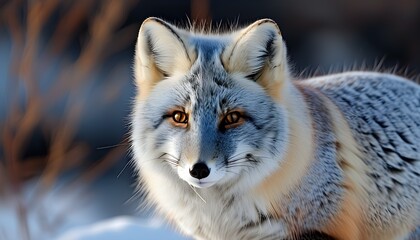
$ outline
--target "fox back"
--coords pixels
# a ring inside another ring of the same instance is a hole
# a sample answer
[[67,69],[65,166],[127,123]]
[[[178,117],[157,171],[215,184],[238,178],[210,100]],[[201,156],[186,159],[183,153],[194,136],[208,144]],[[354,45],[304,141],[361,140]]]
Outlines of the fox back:
[[288,67],[286,51],[278,26],[270,19],[260,20],[243,29],[224,34],[199,34],[178,28],[157,18],[149,18],[142,24],[137,41],[134,70],[138,92],[133,111],[131,139],[135,162],[139,173],[139,185],[146,194],[146,201],[184,233],[198,239],[293,239],[310,234],[322,233],[337,239],[403,239],[414,233],[420,222],[420,86],[394,75],[363,72],[351,72],[304,80],[293,80]]

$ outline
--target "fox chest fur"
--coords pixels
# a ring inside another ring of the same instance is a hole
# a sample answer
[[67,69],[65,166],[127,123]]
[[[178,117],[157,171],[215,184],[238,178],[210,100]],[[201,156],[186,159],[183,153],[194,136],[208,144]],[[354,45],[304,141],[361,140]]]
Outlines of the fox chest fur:
[[364,72],[351,72],[304,80],[292,80],[287,64],[286,49],[277,25],[268,19],[258,21],[246,28],[228,34],[202,35],[179,29],[159,19],[149,18],[143,24],[139,32],[134,67],[138,93],[134,107],[131,137],[135,163],[139,173],[139,186],[146,195],[146,202],[184,233],[197,239],[292,239],[313,232],[320,232],[337,239],[405,239],[415,232],[420,222],[420,86],[394,75]]

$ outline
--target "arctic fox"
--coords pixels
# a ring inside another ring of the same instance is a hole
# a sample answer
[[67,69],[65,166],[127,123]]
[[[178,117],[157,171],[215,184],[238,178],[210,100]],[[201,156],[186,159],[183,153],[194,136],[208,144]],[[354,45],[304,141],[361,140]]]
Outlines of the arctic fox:
[[178,28],[158,18],[148,18],[141,26],[137,41],[134,70],[138,93],[134,107],[132,121],[132,148],[141,187],[145,191],[148,203],[185,234],[197,239],[294,239],[313,232],[327,235],[335,239],[419,239],[420,213],[420,86],[395,75],[367,72],[348,72],[303,80],[294,80],[289,71],[285,46],[277,24],[269,19],[260,20],[243,29],[224,34],[200,34]]

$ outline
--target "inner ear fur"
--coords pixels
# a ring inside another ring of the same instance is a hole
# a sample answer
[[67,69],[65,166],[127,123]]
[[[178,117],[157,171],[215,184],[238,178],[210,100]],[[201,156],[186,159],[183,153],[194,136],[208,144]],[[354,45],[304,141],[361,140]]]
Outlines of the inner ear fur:
[[174,26],[158,18],[151,17],[147,19],[143,22],[139,31],[136,47],[134,68],[136,81],[140,88],[140,96],[144,98],[153,86],[153,85],[169,76],[175,75],[178,73],[185,73],[191,66],[194,53],[187,44],[188,43],[189,33]]
[[284,43],[278,26],[272,19],[263,19],[255,22],[246,28],[233,35],[233,41],[225,50],[222,56],[222,60],[226,70],[230,73],[239,73],[252,80],[255,81],[274,95],[278,94],[280,89],[289,77],[289,71],[287,61],[286,47]]

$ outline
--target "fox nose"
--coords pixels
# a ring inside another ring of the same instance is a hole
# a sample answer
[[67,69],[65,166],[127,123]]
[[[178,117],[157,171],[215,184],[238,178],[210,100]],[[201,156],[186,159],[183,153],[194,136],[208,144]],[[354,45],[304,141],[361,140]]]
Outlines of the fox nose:
[[210,170],[205,163],[200,162],[195,164],[194,164],[191,170],[189,171],[191,176],[198,179],[206,178],[210,174]]

